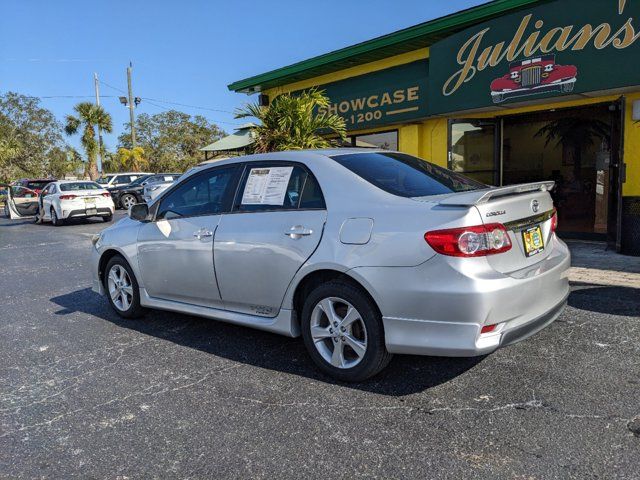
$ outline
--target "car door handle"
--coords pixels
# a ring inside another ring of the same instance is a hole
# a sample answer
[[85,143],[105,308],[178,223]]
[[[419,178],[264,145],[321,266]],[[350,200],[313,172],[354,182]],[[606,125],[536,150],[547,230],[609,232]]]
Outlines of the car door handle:
[[204,238],[209,238],[213,236],[213,232],[210,231],[205,229],[203,229],[196,231],[193,235],[196,239],[200,240]]
[[291,227],[289,231],[285,232],[285,236],[286,235],[293,239],[299,239],[303,237],[304,236],[308,236],[312,234],[314,230],[308,229],[302,226],[298,225],[296,226]]

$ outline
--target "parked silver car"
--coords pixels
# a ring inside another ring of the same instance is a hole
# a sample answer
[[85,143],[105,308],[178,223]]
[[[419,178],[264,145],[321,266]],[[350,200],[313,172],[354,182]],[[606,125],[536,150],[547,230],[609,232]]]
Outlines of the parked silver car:
[[491,188],[448,170],[405,154],[380,150],[338,149],[273,153],[236,158],[197,168],[179,180],[155,204],[132,206],[130,216],[93,238],[92,265],[95,291],[106,294],[112,306],[122,317],[136,317],[147,307],[182,312],[294,336],[302,336],[311,357],[322,370],[344,381],[361,381],[384,369],[393,353],[448,356],[479,356],[522,339],[549,325],[561,313],[569,291],[566,273],[571,259],[566,245],[554,235],[557,219],[549,192],[554,182]]

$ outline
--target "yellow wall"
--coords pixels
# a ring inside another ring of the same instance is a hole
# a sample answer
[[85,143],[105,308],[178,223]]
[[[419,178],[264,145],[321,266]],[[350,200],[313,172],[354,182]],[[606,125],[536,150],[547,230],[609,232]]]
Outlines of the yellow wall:
[[[431,161],[442,166],[447,166],[448,120],[440,117],[402,125],[350,132],[352,134],[372,133],[398,128],[399,150]],[[429,49],[425,48],[362,65],[265,91],[272,99],[279,94],[304,89],[337,81],[411,62],[429,57]],[[628,196],[640,196],[640,125],[632,121],[632,101],[640,99],[640,92],[627,95],[624,143],[624,160],[627,165],[627,180],[623,187],[623,195]],[[613,95],[585,99],[550,103],[548,104],[503,110],[496,112],[465,114],[463,118],[491,118],[544,110],[565,108],[614,101],[620,96]]]

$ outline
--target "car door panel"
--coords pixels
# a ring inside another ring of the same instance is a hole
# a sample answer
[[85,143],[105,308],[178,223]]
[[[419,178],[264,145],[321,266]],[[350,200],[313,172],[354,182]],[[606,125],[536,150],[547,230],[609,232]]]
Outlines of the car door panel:
[[229,211],[237,180],[238,166],[212,168],[186,179],[174,188],[161,202],[157,209],[154,221],[142,224],[138,236],[138,267],[141,273],[142,283],[148,295],[155,298],[210,307],[221,307],[221,300],[216,280],[213,260],[213,238],[222,214]]
[[225,308],[232,311],[270,317],[277,315],[289,284],[297,272],[316,249],[320,241],[326,219],[326,211],[321,191],[315,178],[303,165],[286,162],[247,163],[234,203],[234,213],[222,216],[214,241],[214,259],[219,288]]
[[15,218],[28,217],[36,215],[38,210],[38,194],[34,191],[25,187],[16,185],[10,186],[6,184],[7,192],[7,199],[8,211],[10,218]]
[[[226,309],[243,313],[267,316],[275,316],[278,312],[288,286],[296,273],[315,250],[320,242],[326,217],[326,210],[315,210],[299,211],[241,213],[222,216],[214,242],[214,259],[220,292]],[[303,234],[295,234],[296,230]]]
[[217,215],[184,218],[164,219],[144,224],[139,230],[138,241],[138,259],[144,287],[149,296],[164,299],[206,306],[220,307],[221,303],[214,272],[212,243],[214,234],[221,217]]

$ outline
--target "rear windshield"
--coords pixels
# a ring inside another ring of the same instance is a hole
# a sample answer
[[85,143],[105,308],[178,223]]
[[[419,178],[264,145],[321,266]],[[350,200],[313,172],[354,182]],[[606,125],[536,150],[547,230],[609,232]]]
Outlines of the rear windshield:
[[26,187],[33,190],[42,190],[47,184],[51,183],[51,180],[46,180],[42,181],[28,181]]
[[60,191],[71,191],[90,190],[101,189],[103,188],[96,183],[92,182],[76,182],[72,183],[60,183]]
[[368,152],[339,155],[330,157],[340,164],[382,190],[398,196],[407,197],[419,197],[475,190],[487,188],[487,186],[464,176],[415,157],[405,154],[389,152]]

